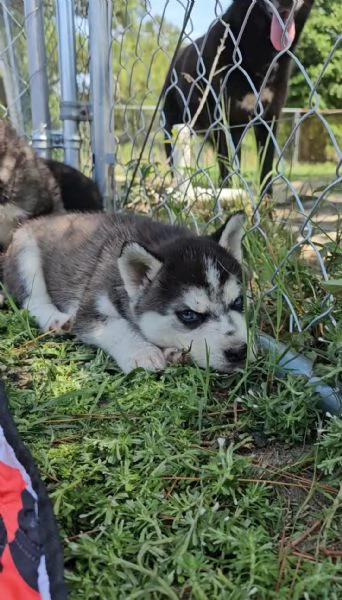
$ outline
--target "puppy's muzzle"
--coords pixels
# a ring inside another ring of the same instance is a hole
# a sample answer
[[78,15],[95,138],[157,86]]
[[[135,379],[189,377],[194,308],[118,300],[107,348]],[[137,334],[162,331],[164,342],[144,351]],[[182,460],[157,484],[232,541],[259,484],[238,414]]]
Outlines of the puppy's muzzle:
[[241,363],[245,361],[247,357],[247,344],[244,344],[236,348],[227,350],[224,351],[225,358],[232,364],[236,364]]

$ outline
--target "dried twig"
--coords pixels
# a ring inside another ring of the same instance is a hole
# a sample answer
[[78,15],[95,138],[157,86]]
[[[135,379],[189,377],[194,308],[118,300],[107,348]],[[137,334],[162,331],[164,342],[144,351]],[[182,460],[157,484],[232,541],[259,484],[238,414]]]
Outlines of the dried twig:
[[209,73],[208,81],[205,88],[197,109],[189,124],[189,128],[193,129],[196,122],[207,100],[209,93],[211,89],[211,84],[214,77],[218,74],[217,67],[219,59],[222,53],[225,48],[225,42],[227,38],[229,30],[229,25],[225,29],[223,36],[217,49],[217,53],[216,54]]

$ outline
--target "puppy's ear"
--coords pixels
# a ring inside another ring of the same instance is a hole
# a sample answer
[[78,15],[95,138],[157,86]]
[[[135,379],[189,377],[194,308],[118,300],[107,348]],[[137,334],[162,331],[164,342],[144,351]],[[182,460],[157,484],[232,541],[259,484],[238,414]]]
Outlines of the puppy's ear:
[[151,281],[157,274],[162,265],[161,261],[142,246],[136,242],[125,242],[122,247],[120,256],[118,260],[118,265],[119,271],[124,283],[125,288],[129,297],[133,297],[145,285],[147,281]]
[[242,211],[238,211],[229,216],[225,223],[215,232],[210,237],[215,240],[218,244],[224,248],[240,263],[242,262],[242,245],[241,243],[244,230],[243,226],[245,221],[245,213]]

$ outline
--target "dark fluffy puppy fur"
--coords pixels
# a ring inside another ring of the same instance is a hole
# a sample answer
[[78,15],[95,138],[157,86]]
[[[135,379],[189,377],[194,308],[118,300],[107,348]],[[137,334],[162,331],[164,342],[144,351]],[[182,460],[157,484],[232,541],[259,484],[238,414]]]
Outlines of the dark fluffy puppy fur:
[[96,184],[90,179],[72,167],[51,159],[45,159],[38,157],[25,138],[18,136],[13,127],[6,120],[0,120],[0,250],[6,248],[10,241],[13,231],[19,224],[28,219],[43,215],[68,211],[78,211],[87,212],[102,210],[102,199]]
[[66,211],[79,211],[86,212],[101,211],[103,207],[101,194],[95,182],[73,167],[52,159],[42,159],[41,160],[47,165],[59,185],[62,197],[63,206]]
[[41,161],[25,138],[18,136],[13,127],[6,120],[0,120],[0,247],[5,248],[10,242],[14,228],[21,222],[31,217],[52,212],[56,213],[64,211],[60,188],[58,183],[45,163]]
[[[230,28],[217,64],[207,99],[194,125],[195,130],[207,136],[217,151],[222,183],[229,174],[228,166],[229,152],[224,122],[229,124],[231,137],[240,160],[239,144],[247,123],[255,116],[256,104],[254,91],[243,71],[248,74],[257,93],[261,92],[261,99],[264,110],[262,115],[276,135],[277,121],[286,99],[291,67],[291,58],[287,52],[275,59],[280,49],[286,47],[291,41],[290,50],[294,50],[315,0],[270,0],[286,25],[288,36],[287,41],[273,7],[264,0],[257,0],[252,6],[252,0],[234,0],[221,18],[213,23],[206,34],[188,46],[181,49],[174,59],[164,85],[165,136],[168,141],[175,123],[189,123],[196,113],[207,85],[218,48],[228,24]],[[274,145],[265,126],[259,123],[254,128],[259,158],[263,157],[260,173],[260,179],[264,190],[271,193],[270,176],[274,155]],[[169,141],[165,144],[166,153],[171,163],[172,146]],[[238,41],[238,52],[230,35]],[[264,81],[271,64],[272,68]],[[215,131],[209,131],[214,125]]]
[[[2,254],[9,244],[14,230],[22,223],[28,219],[43,215],[61,213],[68,211],[92,212],[102,210],[102,198],[97,186],[93,181],[74,168],[58,161],[38,157],[25,138],[19,136],[13,127],[5,120],[0,120],[0,283],[2,279]],[[0,289],[0,308],[3,303],[3,296]]]

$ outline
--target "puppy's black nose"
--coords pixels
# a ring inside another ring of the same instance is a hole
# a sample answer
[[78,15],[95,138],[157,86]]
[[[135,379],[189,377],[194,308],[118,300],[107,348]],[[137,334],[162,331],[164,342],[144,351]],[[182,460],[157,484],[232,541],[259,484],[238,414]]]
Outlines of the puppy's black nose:
[[247,357],[247,344],[245,344],[233,349],[225,350],[224,353],[227,360],[231,363],[236,363],[244,361]]

